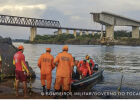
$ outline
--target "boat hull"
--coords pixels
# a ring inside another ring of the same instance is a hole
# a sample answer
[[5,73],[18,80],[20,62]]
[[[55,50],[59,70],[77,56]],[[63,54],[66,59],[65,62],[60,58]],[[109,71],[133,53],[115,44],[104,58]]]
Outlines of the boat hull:
[[102,75],[104,70],[98,70],[96,73],[92,74],[92,75],[80,80],[73,82],[71,86],[73,87],[71,88],[79,88],[77,87],[81,86],[79,87],[87,85],[91,83],[92,83],[98,79],[102,79],[103,75]]

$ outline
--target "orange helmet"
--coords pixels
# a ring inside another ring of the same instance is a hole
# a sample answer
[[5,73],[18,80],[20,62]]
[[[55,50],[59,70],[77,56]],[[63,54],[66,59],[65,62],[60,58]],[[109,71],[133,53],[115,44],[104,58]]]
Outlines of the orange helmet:
[[51,48],[46,48],[46,52],[47,51],[51,52]]
[[19,50],[23,50],[25,48],[21,45],[19,45],[18,48]]
[[63,46],[63,51],[68,51],[68,46],[66,45]]

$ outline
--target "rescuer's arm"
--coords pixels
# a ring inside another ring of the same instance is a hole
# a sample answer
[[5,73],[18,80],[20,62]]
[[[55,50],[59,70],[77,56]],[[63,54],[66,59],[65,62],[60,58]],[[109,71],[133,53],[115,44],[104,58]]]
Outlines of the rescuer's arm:
[[58,54],[54,60],[54,65],[57,66],[57,64],[59,61],[59,56]]
[[54,62],[54,58],[53,57],[51,63],[52,67],[52,71],[55,67]]
[[38,60],[38,67],[41,68],[41,55],[40,58]]
[[15,65],[15,60],[13,58],[13,65]]
[[89,64],[90,63],[85,64],[87,65],[90,76],[91,74],[91,70]]
[[27,75],[29,75],[29,71],[27,66],[25,62],[25,56],[23,54],[21,62],[22,64],[23,69],[27,72]]
[[15,58],[13,58],[13,65],[15,65]]
[[72,71],[73,73],[74,65],[74,60],[71,54],[71,63]]
[[92,63],[92,70],[95,64],[91,58],[90,62]]

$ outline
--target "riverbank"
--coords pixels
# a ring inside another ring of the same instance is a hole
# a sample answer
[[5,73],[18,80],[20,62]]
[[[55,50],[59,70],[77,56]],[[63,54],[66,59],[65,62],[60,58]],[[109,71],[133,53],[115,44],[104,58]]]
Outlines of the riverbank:
[[74,35],[69,35],[61,34],[63,35],[58,35],[54,36],[48,35],[40,36],[42,35],[37,35],[34,41],[33,42],[25,41],[25,43],[38,44],[55,44],[62,45],[66,44],[73,45],[118,45],[133,46],[140,46],[140,39],[134,39],[130,37],[115,37],[115,39],[113,40],[104,39],[106,40],[100,40],[100,35],[97,34],[93,36],[91,35],[89,35],[77,36],[75,39]]
[[[22,84],[21,86],[20,84],[19,95],[20,96],[16,97],[15,92],[14,85],[13,84],[13,80],[9,79],[5,80],[2,81],[4,82],[0,82],[0,99],[50,99],[55,99],[55,96],[42,96],[40,91],[40,93],[38,92],[36,92],[32,90],[32,95],[31,93],[30,95],[28,91],[28,96],[25,98],[23,96]],[[94,96],[90,97],[92,96],[88,97],[90,96],[68,96],[67,99],[100,99],[100,97]],[[57,98],[60,99],[64,99],[61,97]]]
[[31,95],[27,94],[29,95],[25,98],[23,96],[23,91],[21,86],[20,84],[19,95],[20,96],[16,97],[15,92],[14,86],[13,85],[13,81],[9,80],[6,80],[0,83],[0,99],[52,99],[53,97],[46,96],[42,96],[38,93],[34,92],[33,91]]

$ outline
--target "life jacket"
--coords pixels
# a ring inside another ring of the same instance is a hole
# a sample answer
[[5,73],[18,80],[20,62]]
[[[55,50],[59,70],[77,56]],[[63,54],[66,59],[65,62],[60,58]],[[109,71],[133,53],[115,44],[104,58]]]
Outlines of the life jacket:
[[83,59],[82,62],[81,60],[78,64],[78,68],[80,69],[81,68],[87,69],[89,65],[89,63],[87,61],[85,64]]
[[90,67],[92,67],[93,66],[91,60],[93,59],[90,59],[86,61],[89,63]]

